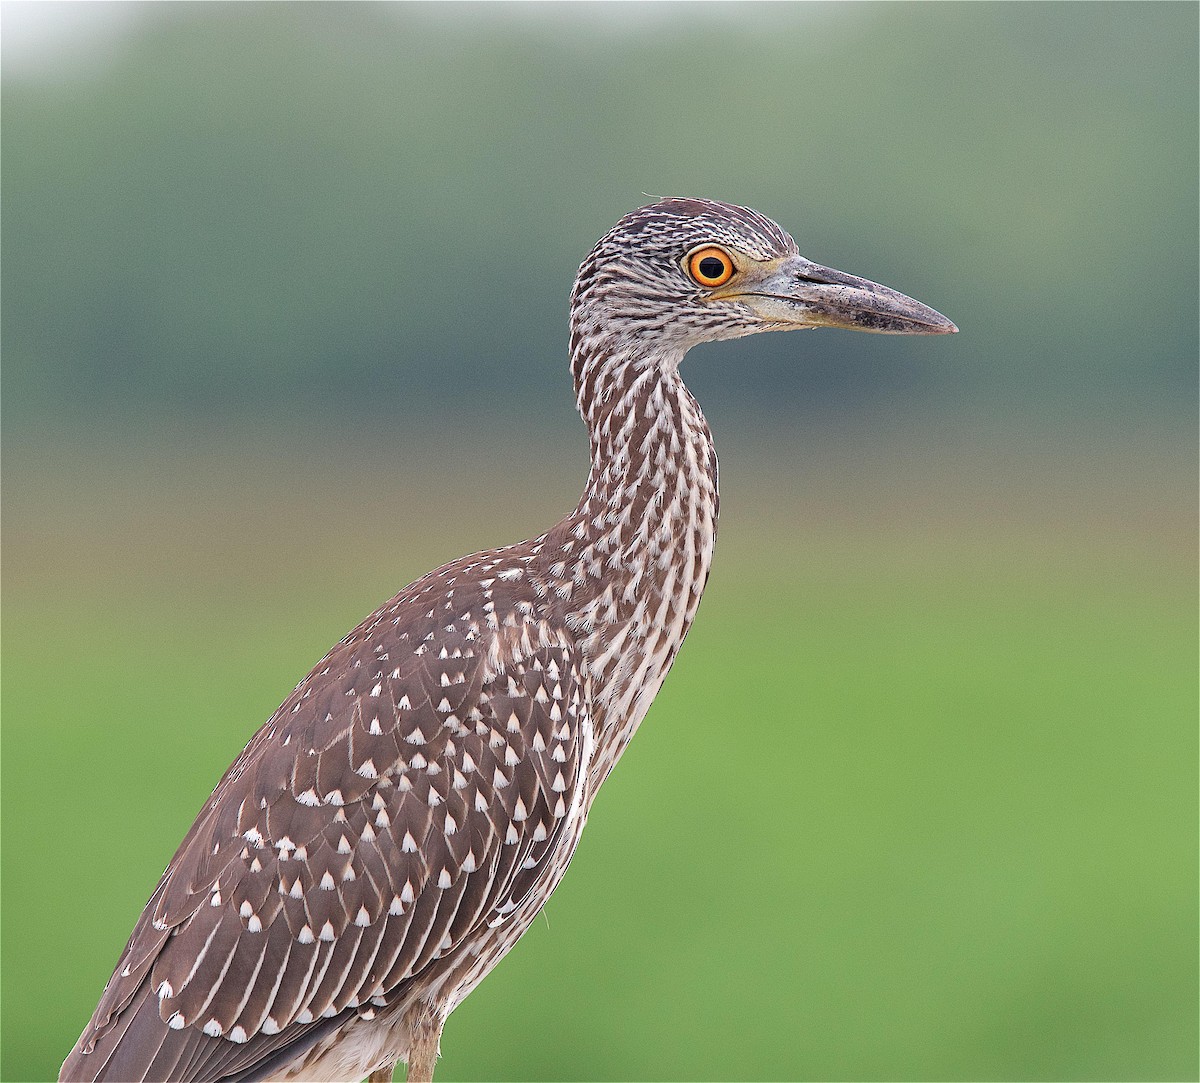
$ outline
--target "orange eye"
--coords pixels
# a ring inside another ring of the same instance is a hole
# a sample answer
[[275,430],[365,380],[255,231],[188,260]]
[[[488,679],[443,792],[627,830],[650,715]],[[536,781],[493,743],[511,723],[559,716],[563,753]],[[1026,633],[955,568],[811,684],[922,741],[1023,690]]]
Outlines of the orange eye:
[[716,287],[724,284],[732,277],[735,268],[732,259],[728,253],[719,247],[707,246],[694,251],[687,257],[686,266],[688,272],[695,282],[706,287]]

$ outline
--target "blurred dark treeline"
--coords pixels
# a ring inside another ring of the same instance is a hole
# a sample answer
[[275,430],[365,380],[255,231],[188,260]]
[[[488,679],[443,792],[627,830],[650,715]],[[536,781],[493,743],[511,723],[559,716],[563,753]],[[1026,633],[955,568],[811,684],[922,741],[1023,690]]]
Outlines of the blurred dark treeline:
[[648,195],[699,194],[758,206],[794,232],[806,256],[891,284],[945,311],[964,328],[953,356],[917,341],[869,351],[857,337],[830,333],[818,351],[782,335],[746,342],[720,366],[692,365],[692,384],[728,407],[836,412],[873,396],[893,406],[1008,414],[1041,408],[1103,417],[1129,410],[1189,417],[1195,397],[1197,184],[1196,6],[1191,4],[1011,5],[518,6],[248,3],[148,5],[121,40],[97,43],[86,64],[4,65],[4,411],[10,434],[47,426],[121,427],[142,417],[370,416],[417,420],[453,407],[519,426],[533,410],[547,425],[572,424],[565,362],[566,302],[575,267],[598,235]]

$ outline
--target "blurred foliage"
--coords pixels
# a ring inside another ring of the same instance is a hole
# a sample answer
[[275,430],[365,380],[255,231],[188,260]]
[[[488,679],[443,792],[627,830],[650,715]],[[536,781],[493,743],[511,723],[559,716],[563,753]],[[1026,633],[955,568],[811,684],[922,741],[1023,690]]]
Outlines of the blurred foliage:
[[[866,397],[1001,410],[1053,401],[1100,413],[1131,404],[1154,410],[1192,403],[1197,349],[1195,5],[750,5],[643,9],[250,3],[150,6],[108,63],[63,71],[7,70],[4,83],[4,406],[8,422],[149,415],[306,411],[385,414],[412,423],[439,406],[488,415],[532,408],[569,424],[564,357],[566,300],[575,266],[599,234],[649,194],[701,194],[756,205],[793,230],[807,256],[893,285],[946,311],[965,330],[953,353],[906,341],[877,352],[835,333],[799,365],[795,342],[771,336],[740,347],[754,355],[756,382],[818,412]],[[748,389],[739,365],[712,372],[695,364],[697,385],[728,387],[727,400],[760,409],[775,397]]]
[[158,873],[231,756],[326,647],[408,579],[459,553],[537,533],[572,504],[586,469],[565,366],[566,300],[576,264],[619,214],[657,194],[699,194],[756,205],[793,231],[807,256],[892,285],[945,311],[964,331],[949,341],[775,335],[700,349],[687,371],[721,441],[724,522],[713,579],[696,627],[634,748],[602,792],[576,863],[531,934],[450,1021],[439,1078],[1179,1079],[1197,1077],[1194,375],[1197,349],[1196,5],[443,5],[250,4],[129,5],[124,34],[96,34],[56,65],[16,63],[7,4],[3,82],[4,358],[3,1079],[49,1078],[78,1034]]

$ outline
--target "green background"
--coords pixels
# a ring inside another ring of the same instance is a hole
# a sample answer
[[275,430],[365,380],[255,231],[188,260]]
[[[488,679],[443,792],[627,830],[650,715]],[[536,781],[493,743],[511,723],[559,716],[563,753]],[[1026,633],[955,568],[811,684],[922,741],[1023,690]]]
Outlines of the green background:
[[696,626],[636,742],[599,797],[571,872],[524,941],[449,1021],[438,1079],[1195,1079],[1197,1075],[1196,661],[1197,9],[1194,5],[283,5],[3,5],[3,1020],[0,1072],[5,1080],[50,1079],[85,1022],[143,902],[210,788],[252,731],[332,642],[402,584],[456,554],[540,532],[574,503],[587,463],[565,364],[566,299],[577,262],[620,214],[658,194],[696,194],[758,206],[794,233],[805,256],[914,294],[960,324],[953,339],[774,335],[697,349],[684,372],[708,413],[722,456],[722,526],[713,578]]

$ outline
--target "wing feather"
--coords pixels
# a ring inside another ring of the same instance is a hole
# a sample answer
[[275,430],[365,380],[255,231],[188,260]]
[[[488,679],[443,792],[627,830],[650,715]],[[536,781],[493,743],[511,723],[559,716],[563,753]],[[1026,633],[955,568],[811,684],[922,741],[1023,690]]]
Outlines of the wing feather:
[[517,628],[500,646],[488,646],[500,630],[472,619],[467,589],[441,603],[430,596],[447,587],[426,577],[373,616],[331,651],[247,745],[206,803],[139,921],[89,1027],[64,1065],[62,1079],[250,1078],[312,1045],[314,1030],[395,1001],[524,903],[559,845],[582,763],[580,728],[587,704],[577,649],[544,626]]

